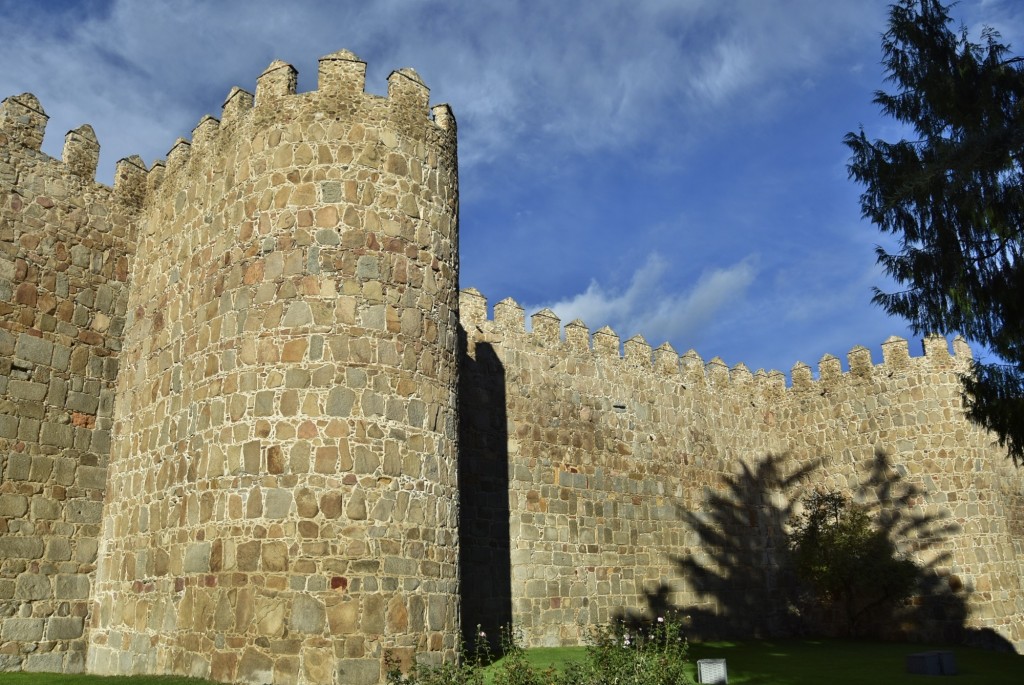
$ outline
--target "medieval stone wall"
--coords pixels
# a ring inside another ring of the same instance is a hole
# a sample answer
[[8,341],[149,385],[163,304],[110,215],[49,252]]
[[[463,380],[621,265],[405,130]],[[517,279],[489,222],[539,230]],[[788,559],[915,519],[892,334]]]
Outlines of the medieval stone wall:
[[[478,375],[481,353],[493,358],[487,375],[506,389],[502,405],[473,398],[461,406],[466,432],[506,432],[506,451],[490,449],[474,455],[472,443],[463,445],[469,465],[486,458],[497,472],[507,466],[509,583],[505,598],[482,597],[493,606],[508,605],[507,615],[532,645],[578,644],[592,626],[618,615],[678,608],[690,613],[696,633],[768,634],[785,631],[785,608],[776,592],[786,520],[801,492],[818,485],[838,489],[869,505],[888,524],[901,548],[922,562],[944,604],[918,626],[911,620],[893,630],[914,638],[956,638],[966,629],[991,629],[1020,648],[1024,639],[1024,559],[1018,507],[1024,480],[990,436],[964,419],[959,380],[971,353],[959,340],[953,357],[943,339],[928,339],[924,357],[910,357],[905,340],[892,339],[883,345],[884,362],[874,366],[867,348],[851,351],[846,373],[836,357],[823,358],[816,380],[807,365],[796,364],[789,388],[780,372],[752,374],[741,364],[731,369],[715,358],[706,364],[692,351],[680,357],[667,345],[653,351],[639,335],[623,344],[608,328],[592,334],[577,320],[563,327],[551,311],[535,313],[527,333],[522,309],[510,299],[497,303],[489,321],[486,301],[477,291],[462,291],[462,322],[466,331],[467,369]],[[493,505],[464,496],[465,519],[493,520],[503,515]]]
[[[475,291],[462,291],[462,322],[467,332],[467,357],[477,359],[485,346],[496,356],[507,402],[481,413],[479,402],[464,403],[461,418],[471,433],[489,424],[508,428],[505,452],[488,455],[497,470],[507,463],[509,517],[506,531],[511,562],[510,597],[512,618],[531,645],[578,644],[593,625],[609,621],[618,611],[642,607],[643,591],[679,578],[673,558],[700,544],[679,520],[679,509],[697,508],[704,487],[715,487],[734,461],[746,455],[741,448],[757,442],[758,424],[744,408],[750,397],[722,393],[713,400],[700,367],[700,383],[691,383],[679,373],[679,356],[668,346],[659,349],[653,368],[651,348],[639,337],[626,342],[626,358],[620,357],[618,337],[606,328],[595,333],[592,351],[589,332],[578,321],[568,325],[561,341],[559,322],[550,311],[532,317],[532,333],[526,333],[523,310],[511,300],[496,304],[493,322],[484,319],[485,300]],[[672,589],[676,604],[704,602],[681,587]],[[466,445],[464,457],[471,464],[479,458]],[[487,420],[497,410],[502,420]]]
[[30,93],[5,99],[0,110],[0,668],[82,671],[86,646],[84,626],[89,609],[110,444],[115,387],[126,312],[128,269],[133,247],[133,220],[141,172],[135,160],[120,163],[114,190],[94,183],[99,147],[89,125],[67,133],[62,161],[39,152],[48,117]]

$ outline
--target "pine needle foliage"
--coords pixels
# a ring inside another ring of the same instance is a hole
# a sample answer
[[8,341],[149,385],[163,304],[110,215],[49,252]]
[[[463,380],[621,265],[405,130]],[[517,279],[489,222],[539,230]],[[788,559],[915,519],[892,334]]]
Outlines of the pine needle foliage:
[[873,301],[889,313],[907,319],[916,334],[959,334],[987,347],[1000,358],[995,363],[974,362],[972,372],[964,379],[969,418],[996,433],[1016,464],[1024,461],[1024,176],[1024,59],[1012,56],[995,29],[985,28],[978,43],[971,40],[965,27],[954,31],[948,7],[937,0],[900,0],[891,6],[888,29],[882,38],[883,63],[893,92],[877,91],[874,100],[885,114],[913,130],[913,138],[890,142],[869,139],[863,129],[843,139],[852,152],[848,168],[850,177],[866,187],[860,198],[862,215],[898,241],[898,251],[876,248],[878,263],[903,289],[889,294],[876,288]]

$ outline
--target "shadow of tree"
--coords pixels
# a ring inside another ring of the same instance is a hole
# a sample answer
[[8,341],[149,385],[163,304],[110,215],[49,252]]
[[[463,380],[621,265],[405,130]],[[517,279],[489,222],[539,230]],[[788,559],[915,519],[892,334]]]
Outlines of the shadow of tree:
[[881,637],[950,642],[960,642],[964,639],[968,614],[967,601],[971,589],[945,569],[952,556],[946,545],[950,536],[959,532],[959,526],[948,520],[948,513],[936,510],[929,514],[922,510],[923,491],[915,485],[907,484],[893,467],[889,458],[883,450],[877,449],[868,476],[860,485],[855,495],[860,502],[866,505],[879,529],[896,542],[901,552],[911,555],[918,563],[918,574],[915,593],[908,602],[889,610],[880,608],[872,623]]
[[788,634],[790,629],[787,611],[795,587],[784,561],[787,542],[785,525],[793,513],[796,499],[787,497],[818,467],[817,462],[807,463],[789,474],[784,471],[785,457],[771,454],[753,466],[743,462],[740,472],[723,478],[723,489],[707,493],[706,512],[678,511],[680,518],[697,536],[700,542],[697,553],[673,558],[691,592],[713,601],[686,609],[688,627],[692,634],[710,638],[740,635],[766,637]]
[[[678,510],[679,517],[695,535],[694,553],[672,558],[682,576],[683,590],[697,596],[698,602],[675,607],[670,600],[673,588],[664,583],[646,592],[647,616],[657,616],[675,612],[684,615],[689,636],[699,639],[784,637],[812,634],[834,635],[842,632],[838,617],[829,606],[814,611],[801,601],[800,586],[788,562],[788,524],[821,465],[821,459],[793,468],[784,456],[770,454],[754,464],[743,463],[737,474],[724,476],[721,489],[708,492],[704,511]],[[991,630],[970,630],[966,625],[970,587],[949,570],[948,539],[960,529],[946,512],[926,505],[920,488],[903,480],[883,450],[877,450],[861,481],[848,494],[871,514],[874,522],[903,553],[910,554],[919,564],[915,591],[910,600],[895,604],[878,601],[867,609],[863,635],[892,639],[970,643],[991,648],[1012,649],[1011,644]],[[640,613],[624,613],[619,617],[636,625],[648,620]]]

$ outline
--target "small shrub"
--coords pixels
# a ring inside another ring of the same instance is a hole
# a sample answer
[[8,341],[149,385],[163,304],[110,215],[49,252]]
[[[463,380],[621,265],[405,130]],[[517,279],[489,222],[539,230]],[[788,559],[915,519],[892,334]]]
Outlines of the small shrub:
[[493,685],[554,685],[560,683],[559,676],[552,668],[542,671],[536,670],[528,663],[518,635],[510,627],[502,628],[502,648],[503,656],[501,660],[493,671]]
[[387,685],[485,685],[486,681],[484,675],[485,667],[491,663],[492,657],[485,634],[478,625],[474,646],[471,652],[464,648],[461,663],[446,663],[436,666],[415,662],[407,673],[403,673],[399,662],[390,652],[385,655],[385,663],[387,674]]
[[587,647],[587,662],[571,666],[563,676],[565,684],[578,683],[585,685],[673,685],[691,682],[684,671],[687,662],[688,644],[683,634],[680,620],[674,613],[644,624],[634,625],[621,621],[597,628],[592,635],[592,643]]
[[594,629],[585,662],[571,664],[562,674],[551,668],[540,671],[529,664],[519,639],[511,629],[502,630],[502,659],[488,668],[491,658],[486,639],[479,639],[473,653],[464,655],[461,664],[445,664],[438,666],[416,664],[403,675],[397,661],[390,654],[386,658],[388,685],[484,685],[489,682],[495,685],[677,685],[690,682],[684,671],[687,660],[688,645],[682,633],[681,624],[673,614],[641,625],[631,625],[621,621]]

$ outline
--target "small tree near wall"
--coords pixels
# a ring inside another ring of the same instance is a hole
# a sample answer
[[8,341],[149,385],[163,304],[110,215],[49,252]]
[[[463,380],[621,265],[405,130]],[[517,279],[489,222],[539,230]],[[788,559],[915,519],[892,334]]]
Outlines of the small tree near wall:
[[803,501],[803,511],[791,520],[790,549],[794,570],[802,585],[799,602],[801,612],[811,625],[827,632],[856,636],[869,635],[892,615],[893,609],[912,592],[920,570],[914,562],[901,556],[885,532],[877,528],[865,510],[851,502],[847,496],[833,490],[811,493]]

